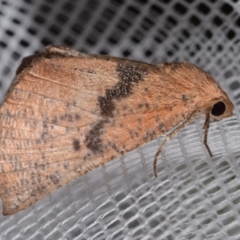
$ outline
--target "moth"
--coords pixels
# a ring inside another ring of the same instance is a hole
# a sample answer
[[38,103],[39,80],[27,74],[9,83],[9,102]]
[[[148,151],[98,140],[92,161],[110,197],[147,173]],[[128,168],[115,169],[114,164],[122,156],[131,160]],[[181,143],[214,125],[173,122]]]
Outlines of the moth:
[[166,143],[196,117],[204,113],[206,117],[204,126],[205,132],[204,143],[211,155],[207,142],[207,136],[210,120],[217,121],[232,115],[233,105],[226,94],[208,74],[196,66],[187,62],[177,63],[166,63],[154,65],[146,63],[113,57],[81,53],[64,47],[47,46],[46,51],[24,58],[16,73],[15,78],[0,109],[0,195],[3,205],[3,214],[8,215],[16,213],[30,206],[53,191],[86,173],[168,132],[164,141],[157,153],[154,160],[154,171],[157,176],[156,160]]

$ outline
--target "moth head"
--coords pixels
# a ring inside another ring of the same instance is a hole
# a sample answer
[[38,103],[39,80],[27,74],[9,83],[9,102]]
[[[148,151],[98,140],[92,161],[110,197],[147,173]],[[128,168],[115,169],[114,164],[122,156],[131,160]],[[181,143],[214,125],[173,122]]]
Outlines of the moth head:
[[210,115],[212,120],[214,121],[218,121],[224,118],[226,118],[232,116],[234,107],[231,101],[227,98],[221,98],[213,102],[213,103],[210,109]]

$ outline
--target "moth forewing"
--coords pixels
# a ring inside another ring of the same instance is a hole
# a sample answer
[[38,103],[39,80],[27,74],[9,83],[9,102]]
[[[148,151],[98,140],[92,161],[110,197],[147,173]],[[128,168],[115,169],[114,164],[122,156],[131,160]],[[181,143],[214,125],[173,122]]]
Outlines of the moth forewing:
[[[125,153],[170,131],[155,157],[154,162],[154,171],[156,176],[156,164],[157,158],[167,141],[175,135],[197,116],[201,114],[206,114],[205,131],[205,137],[209,126],[209,118],[220,119],[231,115],[233,106],[226,94],[221,90],[210,76],[197,67],[189,63],[171,63],[155,65],[113,57],[81,53],[62,47],[47,46],[46,52],[36,54],[24,59],[17,71],[16,77],[0,110],[0,194],[3,204],[3,213],[7,215],[16,213],[30,206],[53,191],[82,175],[114,159],[119,157]],[[219,101],[225,103],[219,105]]]

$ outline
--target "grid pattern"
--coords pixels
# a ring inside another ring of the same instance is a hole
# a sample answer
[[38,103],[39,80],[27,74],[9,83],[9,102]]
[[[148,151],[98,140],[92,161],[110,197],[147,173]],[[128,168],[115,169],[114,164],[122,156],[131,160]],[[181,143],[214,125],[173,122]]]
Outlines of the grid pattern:
[[210,73],[230,96],[236,108],[234,116],[221,122],[211,124],[208,142],[214,155],[211,159],[202,143],[202,118],[196,121],[185,129],[167,145],[158,163],[158,177],[154,179],[152,165],[154,156],[162,140],[160,138],[113,161],[89,173],[55,192],[24,211],[9,217],[0,216],[0,240],[51,239],[169,239],[240,239],[240,132],[239,121],[240,93],[240,54],[240,2],[236,0],[184,0],[180,1],[170,0],[80,0],[46,0],[42,1],[26,0],[6,0],[0,2],[0,95],[2,99],[22,58],[42,49],[46,44],[65,45],[80,51],[112,55],[154,63],[186,60],[196,64]]

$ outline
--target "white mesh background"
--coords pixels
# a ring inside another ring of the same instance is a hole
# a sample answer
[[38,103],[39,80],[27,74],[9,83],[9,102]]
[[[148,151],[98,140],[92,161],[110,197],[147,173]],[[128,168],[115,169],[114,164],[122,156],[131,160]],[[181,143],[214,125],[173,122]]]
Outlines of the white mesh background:
[[53,193],[28,209],[7,218],[0,213],[0,240],[51,239],[167,239],[240,239],[240,134],[239,119],[240,97],[240,0],[184,0],[180,1],[168,0],[78,0],[17,0],[0,1],[0,83],[2,98],[15,74],[16,69],[23,57],[41,50],[48,44],[66,45],[81,51],[106,54],[144,61],[152,63],[186,60],[196,64],[210,73],[229,95],[236,107],[234,116],[221,122],[210,124],[209,145],[215,157],[210,158],[202,143],[202,120],[200,119],[184,129],[179,135],[169,142],[158,162],[158,178],[153,177],[153,158],[162,140],[158,139],[138,149],[95,170]]

